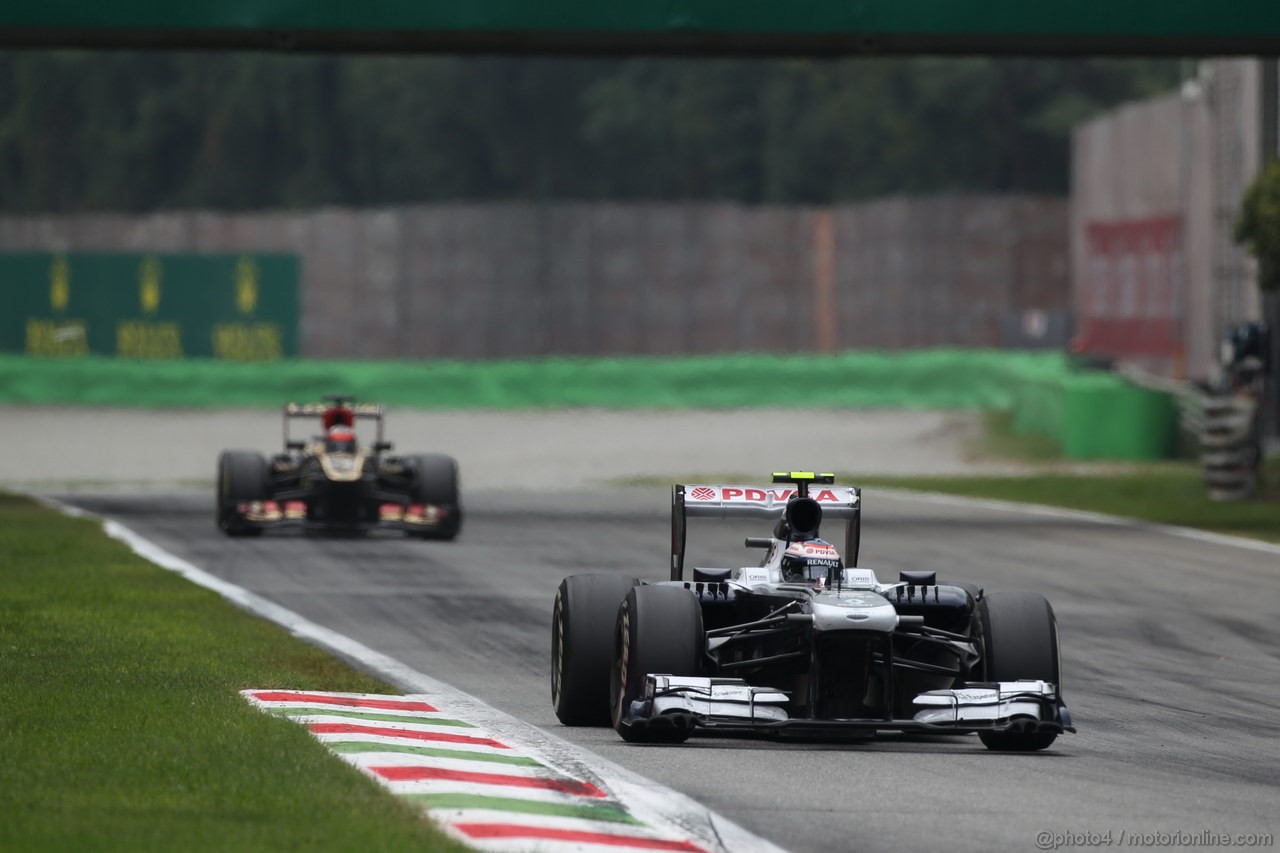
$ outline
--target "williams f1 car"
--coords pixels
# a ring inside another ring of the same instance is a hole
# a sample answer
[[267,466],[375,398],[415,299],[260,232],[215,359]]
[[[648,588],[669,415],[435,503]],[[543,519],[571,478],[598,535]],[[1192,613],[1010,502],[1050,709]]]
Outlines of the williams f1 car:
[[[1063,731],[1075,731],[1061,697],[1058,629],[1052,607],[1040,594],[1021,592],[986,592],[971,583],[939,581],[934,571],[903,571],[895,582],[881,582],[871,570],[857,567],[861,522],[861,489],[834,486],[832,475],[792,472],[773,475],[773,487],[706,484],[673,486],[670,581],[647,583],[617,574],[584,574],[564,578],[553,603],[551,695],[556,715],[564,725],[612,725],[626,741],[675,743],[704,731],[823,735],[888,732],[951,734],[977,733],[989,749],[1026,751],[1048,748]],[[765,551],[759,565],[740,568],[692,568],[692,578],[684,578],[686,519],[698,517],[774,519],[772,536],[746,539],[746,546]],[[824,517],[845,520],[845,564],[835,546],[818,536]]]
[[[349,396],[330,396],[319,404],[288,403],[284,409],[284,451],[268,459],[257,451],[229,450],[220,453],[217,466],[217,526],[230,536],[254,536],[269,528],[291,527],[342,533],[359,533],[377,529],[397,530],[421,538],[453,540],[461,530],[462,514],[458,486],[458,466],[453,458],[442,454],[391,455],[392,446],[383,436],[384,407],[374,404],[358,404]],[[297,419],[319,419],[323,432],[307,440],[294,440],[289,425]],[[354,430],[358,420],[372,420],[377,434],[372,444],[361,445]]]

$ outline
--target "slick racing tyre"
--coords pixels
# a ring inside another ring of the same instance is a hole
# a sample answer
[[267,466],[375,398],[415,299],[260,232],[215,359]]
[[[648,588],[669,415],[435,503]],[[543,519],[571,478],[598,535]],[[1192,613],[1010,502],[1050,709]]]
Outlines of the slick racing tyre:
[[235,513],[235,505],[243,501],[264,500],[270,498],[270,484],[268,467],[265,457],[260,453],[252,451],[236,451],[228,450],[221,453],[218,459],[217,474],[216,518],[217,526],[230,536],[251,536],[261,534],[262,529],[243,523]]
[[[984,638],[985,677],[987,681],[1014,681],[1022,679],[1037,679],[1053,683],[1061,694],[1061,680],[1057,623],[1051,606],[1045,598],[1037,593],[1017,592],[987,593],[979,602],[978,610]],[[1031,751],[1045,749],[1053,743],[1058,734],[1052,732],[1011,730],[1002,732],[982,732],[979,737],[989,749],[1008,751]]]
[[565,578],[560,585],[553,604],[551,650],[551,685],[553,705],[557,717],[565,726],[606,726],[611,722],[609,695],[615,623],[619,606],[629,591],[640,583],[635,578],[612,574],[581,574]]
[[459,499],[459,474],[457,462],[451,457],[443,454],[421,454],[409,457],[408,461],[413,471],[413,477],[410,495],[412,502],[436,506],[446,510],[449,514],[439,526],[422,531],[423,538],[449,541],[455,539],[460,532],[462,524],[462,509]]
[[647,674],[694,676],[699,675],[705,640],[701,612],[697,598],[682,586],[640,585],[628,592],[617,612],[614,642],[614,658],[610,681],[611,714],[614,727],[626,741],[641,743],[679,743],[691,735],[691,728],[684,725],[631,725],[625,719],[633,701],[641,697]]

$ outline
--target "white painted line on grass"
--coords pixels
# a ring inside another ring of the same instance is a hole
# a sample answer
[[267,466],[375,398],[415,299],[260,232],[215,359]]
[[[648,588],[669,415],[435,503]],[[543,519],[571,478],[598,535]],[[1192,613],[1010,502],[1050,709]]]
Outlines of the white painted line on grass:
[[[609,792],[637,820],[666,834],[689,838],[707,850],[722,853],[782,853],[781,848],[709,810],[687,796],[645,778],[625,768],[511,716],[466,693],[411,668],[344,635],[321,626],[250,591],[215,576],[165,550],[120,523],[46,496],[34,496],[37,501],[70,516],[100,520],[106,534],[127,544],[138,555],[216,593],[240,607],[284,627],[295,636],[346,659],[409,693],[429,695],[431,702],[447,706],[450,717],[462,718],[523,751],[540,757],[566,776],[591,782]],[[463,829],[453,833],[467,843],[493,849],[529,849],[531,844],[549,849],[550,839],[516,841],[497,835],[497,824],[460,824]],[[562,841],[572,847],[571,832]]]

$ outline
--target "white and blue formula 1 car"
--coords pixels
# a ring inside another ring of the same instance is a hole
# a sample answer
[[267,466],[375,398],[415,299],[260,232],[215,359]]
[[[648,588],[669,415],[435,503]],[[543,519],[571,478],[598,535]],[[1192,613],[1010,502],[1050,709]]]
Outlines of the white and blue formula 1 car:
[[[977,734],[989,749],[1023,751],[1047,749],[1063,731],[1075,731],[1061,697],[1058,629],[1052,607],[1039,593],[984,591],[971,583],[939,582],[934,571],[903,571],[895,582],[882,583],[871,570],[857,567],[861,523],[861,489],[835,486],[831,474],[790,472],[773,475],[773,487],[709,484],[673,486],[670,582],[647,583],[617,574],[584,574],[564,578],[554,600],[552,626],[552,695],[555,712],[564,725],[612,725],[627,741],[675,743],[706,730],[817,736],[885,732]],[[701,517],[774,519],[772,536],[746,539],[746,546],[765,551],[759,565],[739,568],[693,568],[691,580],[684,577],[686,519]],[[818,535],[823,518],[844,519],[846,564],[835,547]]]

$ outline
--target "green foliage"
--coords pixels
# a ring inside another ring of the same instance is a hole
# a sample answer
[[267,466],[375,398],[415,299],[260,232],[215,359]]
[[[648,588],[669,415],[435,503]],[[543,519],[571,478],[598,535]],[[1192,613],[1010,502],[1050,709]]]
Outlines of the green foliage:
[[1272,159],[1260,172],[1245,192],[1240,212],[1235,223],[1234,238],[1252,255],[1257,259],[1259,266],[1259,285],[1265,291],[1280,291],[1280,160]]
[[751,408],[776,398],[777,388],[787,388],[789,405],[833,408],[1023,409],[1026,429],[1051,430],[1061,415],[1053,409],[1065,386],[1080,382],[1061,353],[1052,351],[933,349],[794,354],[736,353],[690,356],[547,357],[531,359],[398,361],[297,359],[255,362],[192,358],[167,360],[129,359],[93,355],[75,358],[34,358],[0,353],[0,405],[74,405],[144,407],[256,407],[278,409],[281,400],[317,399],[336,388],[351,389],[361,400],[375,400],[391,406],[441,410],[585,407],[612,409],[663,408]]
[[852,59],[837,61],[281,56],[250,54],[0,53],[0,209],[40,211],[206,207],[222,209],[386,204],[467,199],[685,199],[824,204],[898,193],[961,191],[1065,191],[1071,125],[1114,104],[1169,88],[1177,82],[1177,62],[1157,60]]

